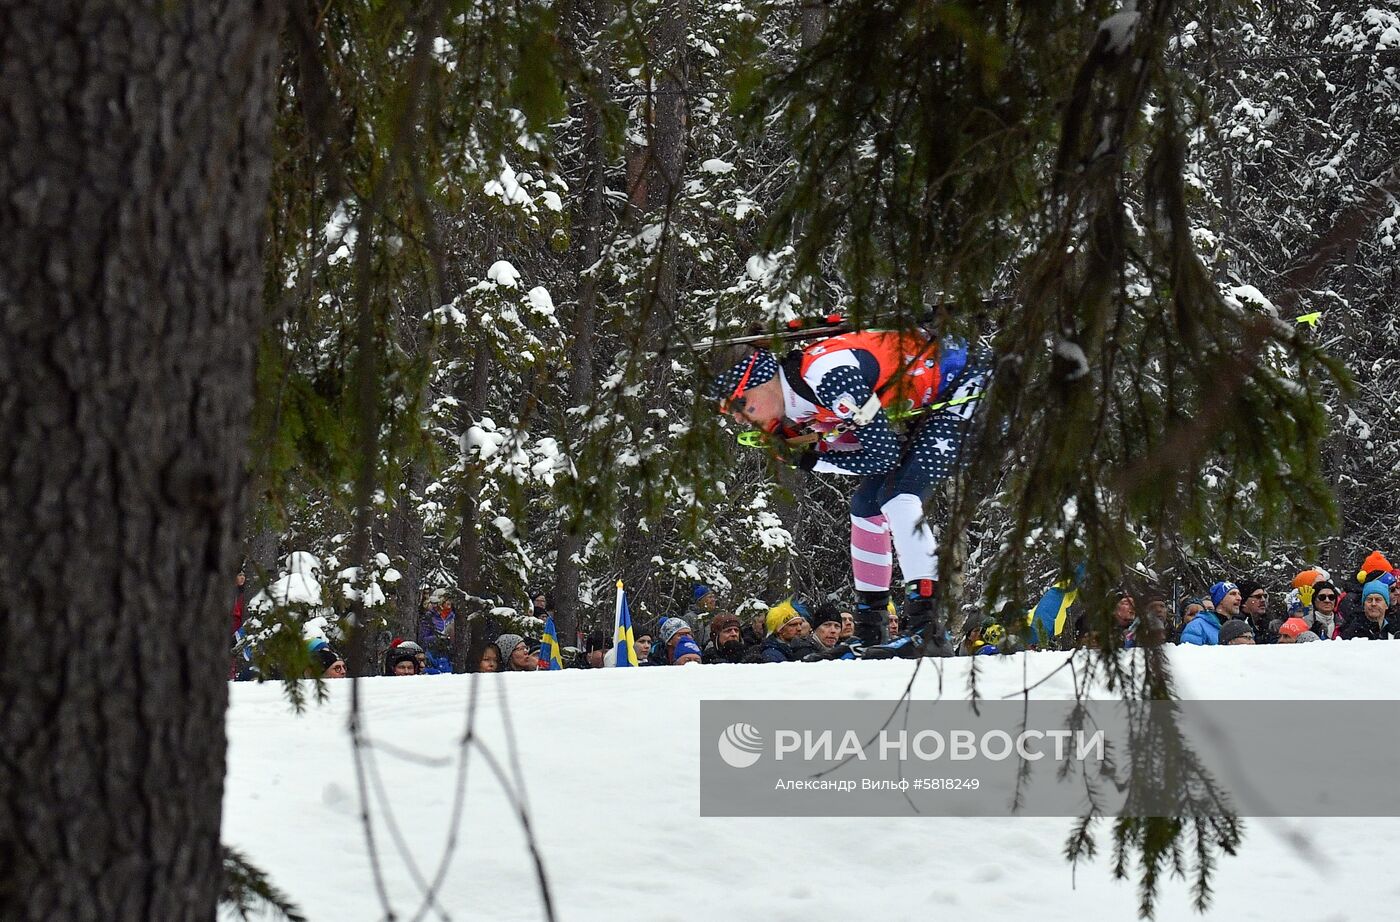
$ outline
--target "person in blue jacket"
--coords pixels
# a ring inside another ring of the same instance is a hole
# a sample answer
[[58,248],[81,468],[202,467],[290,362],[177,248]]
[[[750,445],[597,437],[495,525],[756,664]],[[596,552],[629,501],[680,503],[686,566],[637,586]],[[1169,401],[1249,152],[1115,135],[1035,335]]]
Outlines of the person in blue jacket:
[[[1199,645],[1219,645],[1220,622],[1217,613],[1209,610],[1201,610],[1182,630],[1181,643]],[[1212,601],[1218,610],[1224,607],[1229,608],[1233,593],[1234,610],[1238,610],[1240,596],[1238,588],[1234,583],[1221,581],[1211,587],[1210,594]]]

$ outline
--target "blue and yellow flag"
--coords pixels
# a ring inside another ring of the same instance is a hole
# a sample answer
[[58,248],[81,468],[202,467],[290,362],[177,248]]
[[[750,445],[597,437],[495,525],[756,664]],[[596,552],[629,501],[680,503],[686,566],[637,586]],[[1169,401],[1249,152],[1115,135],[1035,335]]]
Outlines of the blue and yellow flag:
[[1065,630],[1068,612],[1077,597],[1079,581],[1083,579],[1085,568],[1081,563],[1076,570],[1073,578],[1056,582],[1046,592],[1028,616],[1027,621],[1033,632],[1033,639],[1041,649],[1051,649],[1056,639],[1062,636]]
[[639,666],[636,654],[632,621],[622,581],[618,579],[615,621],[614,646],[616,667]]
[[546,617],[541,645],[541,657],[543,661],[543,668],[547,670],[563,670],[562,653],[557,638],[557,633],[552,614]]

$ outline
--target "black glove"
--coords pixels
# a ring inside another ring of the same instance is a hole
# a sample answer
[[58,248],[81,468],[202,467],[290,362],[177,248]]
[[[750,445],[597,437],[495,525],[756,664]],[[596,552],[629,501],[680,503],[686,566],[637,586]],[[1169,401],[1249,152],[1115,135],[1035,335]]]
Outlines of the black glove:
[[806,449],[796,460],[794,466],[798,469],[810,473],[814,468],[820,459],[820,452],[812,449]]

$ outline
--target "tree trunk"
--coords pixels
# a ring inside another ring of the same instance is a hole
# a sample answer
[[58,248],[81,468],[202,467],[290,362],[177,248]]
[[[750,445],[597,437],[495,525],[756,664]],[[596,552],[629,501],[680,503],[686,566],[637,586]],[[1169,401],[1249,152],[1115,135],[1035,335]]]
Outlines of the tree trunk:
[[255,517],[251,524],[245,526],[246,537],[244,543],[246,581],[245,596],[250,598],[276,579],[280,537],[277,531],[270,523],[261,521],[259,517]]
[[[455,673],[467,672],[467,652],[484,628],[485,614],[478,600],[483,594],[481,539],[477,532],[479,509],[477,498],[479,479],[477,462],[467,457],[466,462],[467,473],[466,484],[462,494],[462,518],[459,542],[458,585],[464,597],[462,604],[457,610],[452,649],[452,666]],[[468,393],[462,401],[464,416],[461,425],[463,432],[479,419],[484,409],[488,393],[493,356],[489,346],[482,344],[476,347],[473,358],[473,371]]]
[[424,541],[424,528],[419,506],[427,481],[426,469],[421,461],[415,460],[408,465],[404,483],[390,516],[389,528],[390,556],[400,567],[400,579],[394,587],[395,603],[395,630],[398,636],[417,641],[417,621],[421,598],[424,573],[423,547]]
[[[676,243],[675,204],[680,194],[687,146],[688,98],[688,0],[663,0],[648,21],[656,23],[647,36],[647,61],[642,73],[649,79],[647,145],[640,159],[634,154],[629,160],[629,202],[646,210],[632,216],[662,229],[650,269],[641,283],[647,287],[639,293],[641,342],[654,345],[667,341],[679,314],[679,248]],[[653,539],[642,527],[644,515],[637,501],[630,501],[621,515],[625,523],[618,545],[623,560],[647,559],[652,555],[641,553]],[[670,361],[653,362],[645,372],[646,386],[653,393],[665,393],[669,387]],[[663,437],[667,423],[641,413],[636,416],[637,438],[646,441]]]
[[220,887],[220,826],[225,754],[229,603],[241,524],[261,270],[260,240],[272,157],[268,139],[281,4],[254,0],[201,3],[12,0],[0,6],[0,274],[0,428],[0,741],[0,903],[8,920],[83,922],[213,919]]
[[[579,239],[575,269],[579,279],[569,352],[570,368],[567,406],[577,406],[588,400],[595,387],[593,366],[598,280],[593,270],[602,256],[604,223],[606,219],[607,163],[606,126],[598,103],[586,98],[576,107],[583,130],[583,200],[574,217]],[[560,531],[557,547],[553,596],[556,609],[556,626],[563,644],[578,642],[580,566],[576,558],[583,546],[582,535],[564,526]],[[599,36],[612,18],[612,0],[587,0],[578,7],[582,21],[575,25],[584,46],[593,46],[592,62],[600,88],[605,92],[610,85],[610,48]]]

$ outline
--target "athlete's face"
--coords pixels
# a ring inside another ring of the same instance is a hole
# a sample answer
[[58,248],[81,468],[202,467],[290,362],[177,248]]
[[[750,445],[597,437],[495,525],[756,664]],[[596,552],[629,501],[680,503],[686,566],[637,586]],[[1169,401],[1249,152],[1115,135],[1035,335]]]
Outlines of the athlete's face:
[[784,405],[781,382],[776,377],[761,385],[746,388],[740,396],[729,401],[725,412],[738,423],[771,432],[783,417]]

